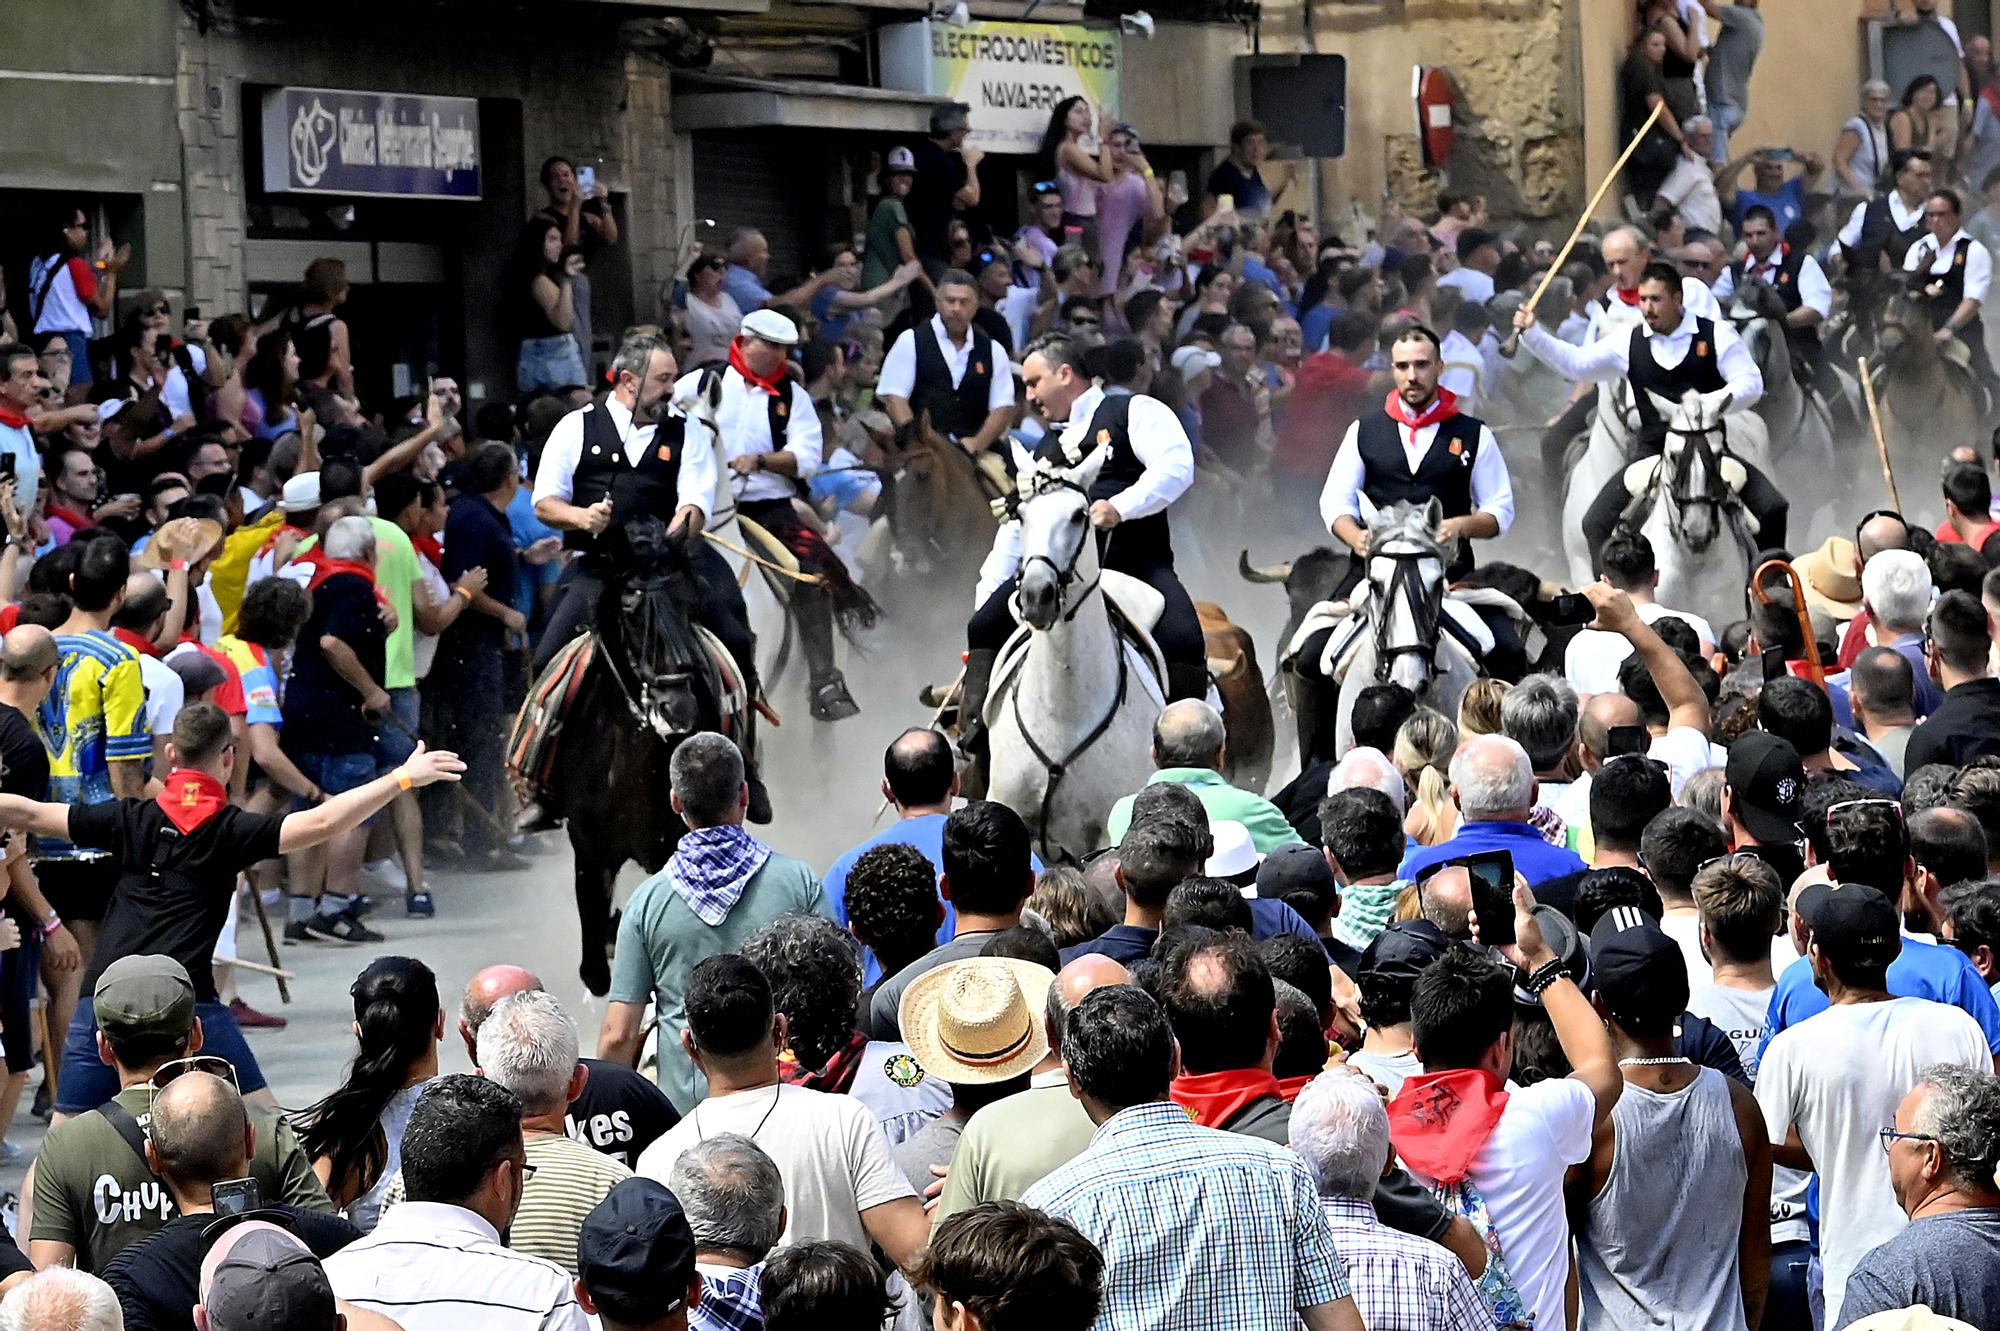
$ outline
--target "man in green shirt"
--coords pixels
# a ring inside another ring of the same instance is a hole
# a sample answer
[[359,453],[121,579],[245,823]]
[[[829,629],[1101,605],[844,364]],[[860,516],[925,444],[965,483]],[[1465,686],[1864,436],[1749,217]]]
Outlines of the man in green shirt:
[[[1197,794],[1212,823],[1225,820],[1240,822],[1249,830],[1256,850],[1264,854],[1283,845],[1304,844],[1281,810],[1264,797],[1229,785],[1221,773],[1225,760],[1226,735],[1221,715],[1202,700],[1182,700],[1165,707],[1155,724],[1151,753],[1158,767],[1147,784],[1170,782],[1188,786]],[[1113,844],[1120,842],[1130,824],[1134,797],[1129,795],[1117,801],[1109,817],[1107,835]]]
[[749,936],[786,914],[833,915],[811,867],[755,841],[743,828],[749,798],[740,751],[733,742],[714,732],[701,732],[677,745],[669,763],[672,808],[688,827],[667,866],[638,886],[621,917],[607,1008],[596,1047],[599,1059],[636,1068],[647,1002],[654,1002],[658,1021],[658,1082],[683,1116],[706,1096],[706,1078],[687,1054],[680,1035],[688,1027],[684,1001],[688,980],[698,962],[717,954],[740,952]]
[[[198,1056],[203,1036],[195,1011],[195,988],[185,968],[171,957],[132,954],[107,966],[94,991],[99,1056],[117,1071],[121,1090],[110,1104],[52,1126],[23,1186],[27,1199],[20,1219],[30,1235],[29,1256],[38,1268],[59,1264],[99,1273],[121,1251],[159,1231],[177,1213],[169,1193],[145,1163],[143,1131],[155,1089],[185,1070],[207,1071],[234,1083],[234,1070],[224,1059]],[[332,1212],[334,1208],[284,1118],[268,1110],[246,1105],[256,1138],[250,1170],[265,1197],[308,1210]]]

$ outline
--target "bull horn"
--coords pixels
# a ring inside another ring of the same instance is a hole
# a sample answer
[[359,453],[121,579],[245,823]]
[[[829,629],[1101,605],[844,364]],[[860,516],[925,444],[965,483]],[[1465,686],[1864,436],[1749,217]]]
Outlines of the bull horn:
[[1239,573],[1242,578],[1252,583],[1264,584],[1285,582],[1292,573],[1295,561],[1286,561],[1280,564],[1261,568],[1250,563],[1247,550],[1240,550],[1239,555]]

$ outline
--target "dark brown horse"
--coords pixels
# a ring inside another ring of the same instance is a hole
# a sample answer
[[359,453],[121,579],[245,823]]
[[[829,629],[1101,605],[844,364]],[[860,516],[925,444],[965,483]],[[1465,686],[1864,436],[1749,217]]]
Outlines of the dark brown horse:
[[990,504],[998,492],[975,460],[959,446],[935,433],[926,416],[915,431],[906,431],[887,451],[894,472],[890,522],[896,548],[906,569],[923,574],[936,585],[953,593],[972,584],[999,526]]

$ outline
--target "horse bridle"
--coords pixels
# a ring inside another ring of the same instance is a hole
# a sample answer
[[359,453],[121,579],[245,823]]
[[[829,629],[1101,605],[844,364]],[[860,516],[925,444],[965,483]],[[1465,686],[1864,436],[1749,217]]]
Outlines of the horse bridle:
[[[1381,603],[1373,628],[1376,682],[1386,682],[1396,655],[1417,654],[1433,670],[1439,644],[1445,584],[1441,578],[1434,588],[1425,584],[1420,566],[1423,559],[1444,559],[1438,550],[1416,549],[1371,551],[1370,558],[1386,558],[1395,562],[1395,569],[1381,595]],[[1415,642],[1393,645],[1386,641],[1398,592],[1408,600],[1417,638]]]
[[[1085,499],[1085,521],[1081,535],[1065,564],[1060,566],[1047,555],[1039,553],[1022,557],[1021,572],[1031,564],[1039,562],[1050,569],[1065,607],[1061,615],[1061,622],[1072,622],[1100,582],[1102,562],[1086,587],[1072,600],[1069,594],[1078,579],[1077,568],[1086,544],[1095,537],[1088,520],[1088,491],[1074,480],[1051,468],[1044,466],[1021,477],[1020,486],[1026,491],[1025,498],[1030,499],[1061,489],[1072,490]],[[1018,511],[1019,499],[1012,506]]]
[[[1740,504],[1740,499],[1730,491],[1720,469],[1721,453],[1710,444],[1710,436],[1724,433],[1724,427],[1719,421],[1698,428],[1686,429],[1669,428],[1669,434],[1679,433],[1686,442],[1678,455],[1671,459],[1663,459],[1659,475],[1670,502],[1667,515],[1670,530],[1677,540],[1682,536],[1681,510],[1687,505],[1704,504],[1718,509],[1718,521],[1733,499]],[[1709,493],[1695,494],[1686,489],[1694,463],[1698,458],[1708,479]]]

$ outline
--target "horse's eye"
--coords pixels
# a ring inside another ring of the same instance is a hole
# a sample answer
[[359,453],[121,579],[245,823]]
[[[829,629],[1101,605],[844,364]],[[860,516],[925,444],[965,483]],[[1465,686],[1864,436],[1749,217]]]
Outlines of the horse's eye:
[[1070,517],[1070,524],[1074,526],[1080,526],[1084,524],[1086,520],[1086,512],[1079,510],[1072,513]]

